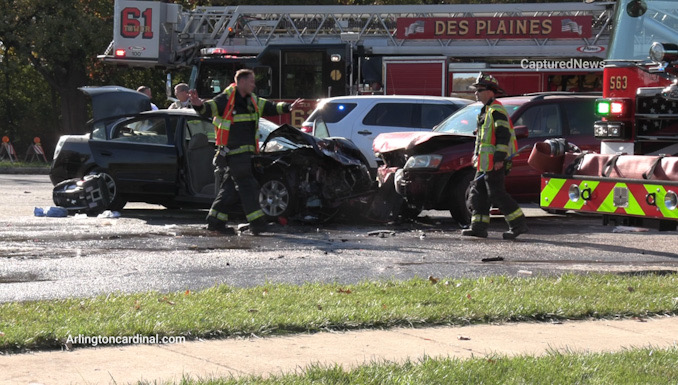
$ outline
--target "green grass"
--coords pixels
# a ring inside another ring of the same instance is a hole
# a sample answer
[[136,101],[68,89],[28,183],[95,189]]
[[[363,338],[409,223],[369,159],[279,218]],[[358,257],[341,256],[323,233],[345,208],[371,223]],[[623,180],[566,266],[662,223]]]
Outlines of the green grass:
[[7,160],[2,160],[0,163],[0,169],[7,168],[50,168],[50,163],[40,162],[25,162],[23,161],[11,162]]
[[236,379],[199,379],[185,378],[178,383],[185,385],[285,384],[303,385],[308,384],[431,384],[615,384],[675,384],[678,377],[678,348],[662,349],[653,349],[648,348],[615,353],[575,354],[553,353],[539,357],[522,356],[516,357],[497,357],[462,360],[454,358],[424,359],[418,362],[407,362],[403,364],[385,363],[376,363],[349,370],[336,366],[332,367],[312,366],[305,369],[302,373],[273,376],[265,379],[261,377],[251,377]]
[[678,314],[678,275],[581,275],[567,274],[560,277],[513,278],[498,276],[475,279],[440,280],[436,283],[422,279],[368,282],[356,285],[308,284],[300,286],[274,284],[245,289],[220,286],[197,292],[122,294],[112,294],[94,298],[0,304],[0,350],[18,351],[61,347],[69,336],[126,336],[137,335],[184,336],[188,339],[250,335],[264,335],[397,326],[462,325],[476,323],[645,316],[661,314]]

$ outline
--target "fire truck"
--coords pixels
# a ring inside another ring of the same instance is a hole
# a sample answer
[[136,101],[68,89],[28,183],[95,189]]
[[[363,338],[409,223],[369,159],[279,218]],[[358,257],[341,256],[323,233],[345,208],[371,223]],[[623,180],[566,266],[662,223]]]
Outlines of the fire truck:
[[467,89],[480,71],[495,75],[509,94],[550,90],[601,90],[602,63],[608,43],[612,2],[429,5],[299,6],[202,6],[188,11],[177,4],[158,1],[115,0],[114,39],[100,59],[105,62],[131,66],[159,67],[169,69],[193,67],[189,85],[206,99],[219,93],[232,82],[235,71],[241,68],[251,68],[256,74],[257,95],[276,100],[293,100],[299,97],[309,100],[300,111],[293,111],[291,124],[299,126],[315,106],[316,98],[364,93],[473,96]]
[[604,224],[620,224],[648,227],[657,227],[661,230],[675,230],[678,219],[678,17],[675,2],[653,0],[622,0],[617,3],[614,17],[615,23],[604,68],[603,85],[603,98],[596,101],[596,113],[602,118],[594,124],[595,135],[601,139],[601,154],[582,154],[550,152],[551,156],[562,157],[562,164],[553,161],[553,167],[542,175],[541,207],[548,210],[561,211],[566,210],[602,214]]

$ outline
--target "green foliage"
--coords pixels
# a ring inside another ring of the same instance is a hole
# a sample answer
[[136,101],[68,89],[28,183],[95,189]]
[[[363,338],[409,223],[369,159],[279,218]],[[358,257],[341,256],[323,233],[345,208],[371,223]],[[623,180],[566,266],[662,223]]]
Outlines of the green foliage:
[[467,359],[449,358],[425,358],[415,361],[410,360],[403,363],[373,362],[350,370],[339,366],[317,364],[306,367],[301,373],[281,374],[263,377],[193,379],[185,376],[181,381],[165,383],[187,385],[290,384],[300,385],[309,384],[477,384],[662,384],[674,384],[678,369],[675,364],[678,359],[678,347],[664,349],[634,349],[616,353],[569,353],[565,354],[554,352],[541,357],[521,356],[516,357],[490,356]]
[[[51,154],[60,134],[82,133],[88,116],[86,108],[87,100],[77,87],[115,84],[135,89],[140,85],[150,86],[154,93],[154,103],[162,108],[169,104],[165,97],[165,72],[161,70],[120,68],[101,64],[96,57],[104,52],[113,37],[113,0],[0,0],[0,119],[0,134],[9,136],[21,156],[36,135],[41,137],[46,153]],[[444,1],[428,0],[415,1],[403,0],[306,0],[302,1],[260,0],[239,1],[229,0],[174,0],[188,10],[201,5],[314,5],[431,4],[487,3],[480,0],[448,0]],[[188,78],[188,72],[174,73],[175,84]],[[492,0],[497,3],[547,2],[543,1]]]
[[615,275],[567,275],[559,277],[512,278],[501,276],[432,282],[428,280],[380,281],[351,285],[309,283],[301,286],[285,284],[268,285],[244,289],[220,286],[197,292],[121,294],[112,294],[95,298],[0,304],[0,330],[5,334],[0,340],[0,349],[48,348],[61,346],[69,335],[129,336],[138,335],[184,336],[191,338],[278,334],[381,327],[439,325],[466,325],[476,323],[642,316],[678,313],[678,300],[674,297],[678,275],[619,276]]

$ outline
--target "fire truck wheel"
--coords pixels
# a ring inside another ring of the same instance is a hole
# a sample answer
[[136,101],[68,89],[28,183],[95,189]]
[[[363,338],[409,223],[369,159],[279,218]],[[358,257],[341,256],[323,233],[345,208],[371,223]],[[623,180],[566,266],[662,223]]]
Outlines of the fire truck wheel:
[[294,213],[294,209],[295,199],[293,191],[286,180],[276,175],[268,174],[263,177],[260,188],[259,201],[261,208],[265,215],[270,218],[287,217]]
[[470,183],[473,179],[475,174],[472,170],[462,171],[457,177],[451,179],[450,183],[448,185],[448,190],[450,193],[445,195],[450,197],[451,201],[450,210],[451,217],[456,220],[461,227],[465,227],[469,225],[471,220],[471,215],[467,208],[466,200]]
[[121,211],[128,201],[121,197],[119,193],[117,188],[117,184],[114,178],[109,174],[107,170],[99,168],[96,168],[89,172],[90,175],[94,175],[99,174],[104,180],[108,189],[109,194],[110,202],[107,209],[113,211]]

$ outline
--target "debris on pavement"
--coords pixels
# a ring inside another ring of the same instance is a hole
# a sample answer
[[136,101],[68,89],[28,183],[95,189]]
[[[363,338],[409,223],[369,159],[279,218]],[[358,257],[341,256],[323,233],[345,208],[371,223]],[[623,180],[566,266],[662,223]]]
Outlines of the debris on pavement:
[[623,226],[619,225],[621,226],[617,226],[611,231],[614,233],[635,232],[647,232],[650,230],[647,228],[637,227],[627,226]]
[[118,218],[121,216],[120,212],[116,211],[106,210],[101,213],[97,215],[97,218]]
[[56,206],[52,206],[45,209],[38,207],[34,207],[34,216],[42,217],[46,216],[49,217],[68,217],[68,210],[62,207]]
[[377,236],[381,238],[383,238],[387,236],[395,236],[396,234],[396,232],[391,230],[374,230],[376,231],[372,231],[368,232],[367,236]]
[[491,262],[504,261],[504,259],[505,258],[497,256],[499,257],[495,257],[485,258],[481,259],[481,262]]

